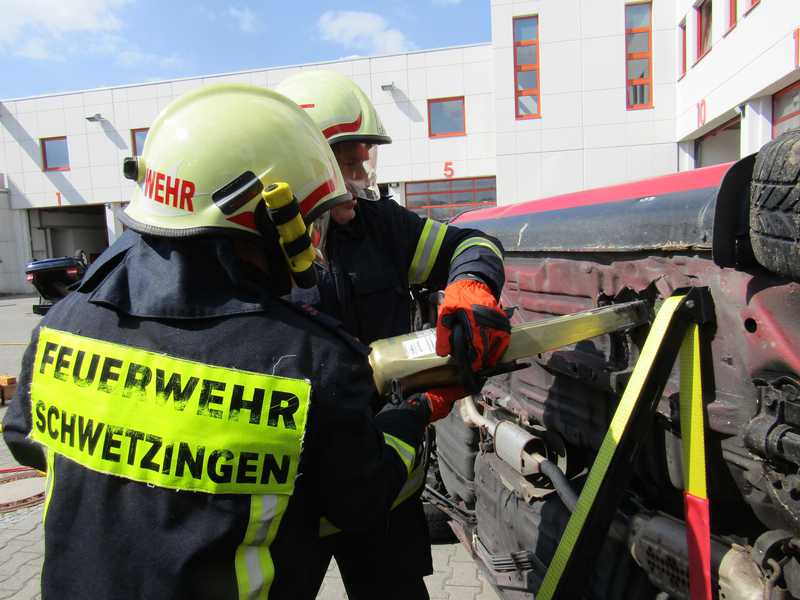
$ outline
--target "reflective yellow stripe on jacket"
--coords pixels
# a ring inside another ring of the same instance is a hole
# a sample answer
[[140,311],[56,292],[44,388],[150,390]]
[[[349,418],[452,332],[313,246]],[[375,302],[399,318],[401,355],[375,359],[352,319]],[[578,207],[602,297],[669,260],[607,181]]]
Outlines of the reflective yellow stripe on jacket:
[[394,449],[404,464],[408,475],[411,473],[416,455],[416,450],[410,445],[398,438],[387,433],[383,433],[385,443]]
[[458,245],[451,258],[451,264],[455,258],[469,248],[478,246],[487,248],[495,254],[501,260],[503,259],[503,255],[499,248],[494,243],[487,239],[482,237],[472,237],[466,239]]
[[419,237],[412,262],[408,272],[408,279],[410,284],[418,284],[422,283],[428,279],[438,256],[447,228],[447,226],[431,219],[426,219],[422,232]]
[[252,495],[251,499],[249,524],[242,543],[237,549],[235,559],[235,567],[240,600],[251,599],[267,600],[271,584],[274,579],[274,565],[269,549],[277,534],[281,519],[288,503],[288,496],[278,495]]

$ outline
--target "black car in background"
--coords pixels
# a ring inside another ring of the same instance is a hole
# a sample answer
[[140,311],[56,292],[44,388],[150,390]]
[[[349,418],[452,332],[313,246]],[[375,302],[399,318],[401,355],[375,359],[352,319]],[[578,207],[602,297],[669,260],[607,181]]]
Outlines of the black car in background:
[[49,308],[68,293],[72,285],[80,281],[87,269],[88,263],[85,253],[79,250],[73,258],[67,256],[33,261],[27,265],[25,271],[27,281],[35,287],[40,296],[39,303],[33,305],[33,313],[42,315],[46,314]]

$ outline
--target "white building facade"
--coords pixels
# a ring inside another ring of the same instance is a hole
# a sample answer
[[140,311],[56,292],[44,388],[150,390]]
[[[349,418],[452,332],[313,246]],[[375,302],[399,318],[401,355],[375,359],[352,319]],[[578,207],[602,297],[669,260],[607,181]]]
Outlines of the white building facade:
[[353,79],[372,99],[394,143],[379,149],[378,177],[401,204],[435,218],[445,218],[468,207],[518,202],[728,161],[753,152],[783,129],[800,126],[800,0],[491,0],[492,38],[490,43],[394,55],[261,70],[0,101],[0,227],[0,293],[31,293],[24,275],[25,264],[32,259],[69,255],[80,249],[93,256],[123,231],[117,216],[134,185],[122,177],[122,158],[139,152],[149,126],[168,102],[190,89],[224,80],[271,87],[304,68],[335,70]]

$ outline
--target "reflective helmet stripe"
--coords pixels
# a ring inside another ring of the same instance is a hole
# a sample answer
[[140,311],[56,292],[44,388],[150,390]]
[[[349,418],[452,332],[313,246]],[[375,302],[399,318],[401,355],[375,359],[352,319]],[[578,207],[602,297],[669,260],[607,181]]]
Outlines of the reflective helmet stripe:
[[300,203],[300,211],[305,218],[322,198],[336,189],[336,184],[332,179],[326,181],[314,190],[304,199]]
[[226,219],[231,222],[242,226],[257,232],[257,229],[255,219],[255,213],[251,211],[232,216]]
[[327,139],[337,134],[344,133],[350,133],[358,131],[362,123],[362,115],[361,112],[355,121],[348,123],[342,123],[333,125],[327,128],[322,131],[323,135]]
[[497,246],[486,238],[478,237],[472,237],[461,242],[454,252],[451,259],[451,264],[457,256],[466,250],[471,247],[480,246],[487,248],[495,254],[502,260],[503,258],[503,254]]
[[431,219],[426,219],[426,221],[418,241],[415,252],[408,274],[409,283],[414,284],[420,284],[427,280],[434,266],[446,232],[447,226]]

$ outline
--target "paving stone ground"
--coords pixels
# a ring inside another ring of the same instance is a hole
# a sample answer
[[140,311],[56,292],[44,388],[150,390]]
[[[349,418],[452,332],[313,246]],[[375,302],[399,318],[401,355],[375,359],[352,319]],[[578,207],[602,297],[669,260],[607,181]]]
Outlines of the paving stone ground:
[[[39,580],[43,558],[43,531],[41,521],[42,513],[41,506],[20,509],[0,515],[0,600],[32,600],[40,598]],[[472,558],[460,544],[433,546],[434,573],[425,579],[431,600],[500,600],[498,596],[480,573]],[[22,355],[33,328],[39,319],[30,308],[36,297],[14,297],[0,296],[0,374],[17,374]],[[338,569],[332,563],[317,600],[347,600]],[[17,465],[4,443],[0,442],[0,470]],[[7,407],[0,407],[0,421],[5,413]]]

